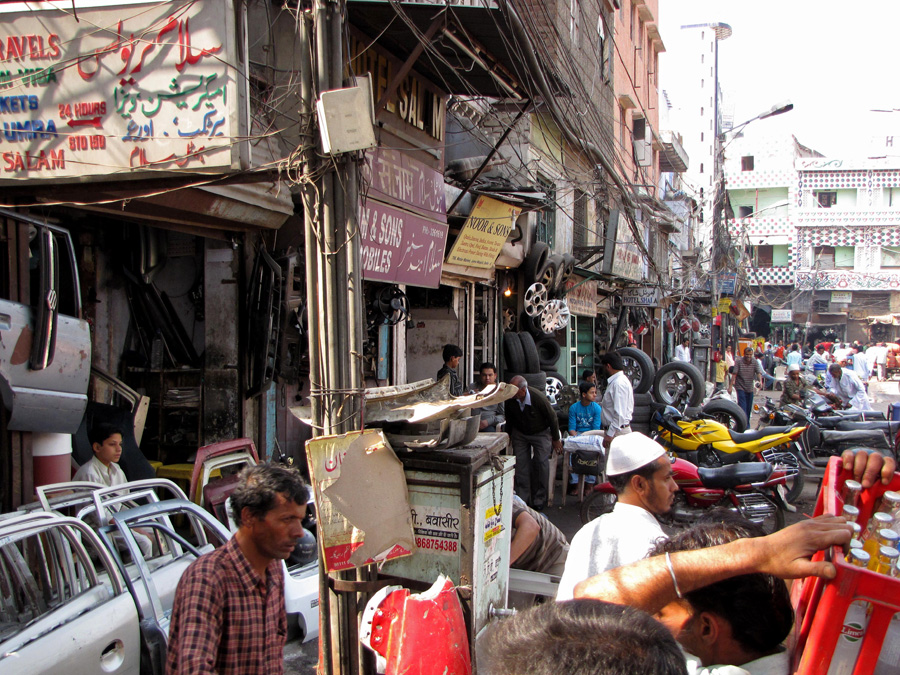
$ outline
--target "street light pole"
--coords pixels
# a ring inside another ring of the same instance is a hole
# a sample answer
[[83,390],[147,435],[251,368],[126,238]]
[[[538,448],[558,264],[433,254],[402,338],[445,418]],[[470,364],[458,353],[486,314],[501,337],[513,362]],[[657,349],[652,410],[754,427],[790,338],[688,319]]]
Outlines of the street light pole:
[[[710,270],[711,278],[711,316],[718,316],[720,299],[720,292],[718,280],[720,270],[727,268],[724,247],[723,227],[726,193],[726,183],[724,167],[726,146],[732,141],[726,142],[727,134],[735,134],[754,121],[768,118],[791,111],[794,106],[790,101],[783,101],[754,117],[733,127],[729,131],[716,133],[716,170],[718,179],[714,203]],[[711,351],[724,352],[723,342],[726,331],[726,318],[720,318],[718,334],[716,334],[715,327],[711,327]],[[715,362],[710,358],[710,380],[715,381]]]

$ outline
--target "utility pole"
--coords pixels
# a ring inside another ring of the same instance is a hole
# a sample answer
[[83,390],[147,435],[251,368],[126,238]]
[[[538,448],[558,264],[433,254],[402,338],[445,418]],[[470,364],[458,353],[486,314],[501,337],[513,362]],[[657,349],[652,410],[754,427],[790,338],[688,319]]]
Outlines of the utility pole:
[[[310,8],[298,10],[299,43],[303,52],[300,77],[302,134],[300,183],[304,209],[307,306],[309,327],[310,395],[314,436],[343,433],[362,429],[362,374],[360,358],[363,337],[360,251],[357,222],[358,212],[358,157],[351,153],[332,157],[324,154],[316,116],[316,102],[322,92],[342,88],[345,69],[343,44],[345,0],[314,0]],[[366,572],[327,574],[321,554],[319,562],[320,639],[318,672],[328,675],[354,675],[363,671],[357,632],[357,593],[336,591],[362,579]]]

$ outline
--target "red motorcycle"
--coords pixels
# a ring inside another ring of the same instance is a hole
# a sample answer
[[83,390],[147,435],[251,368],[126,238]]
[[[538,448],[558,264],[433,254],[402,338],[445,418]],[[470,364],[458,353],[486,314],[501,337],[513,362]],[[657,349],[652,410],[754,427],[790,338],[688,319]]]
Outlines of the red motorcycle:
[[[785,525],[785,504],[777,488],[786,484],[786,472],[766,462],[745,462],[710,468],[700,468],[685,460],[677,458],[672,461],[673,477],[679,488],[674,497],[674,503],[669,513],[657,517],[665,524],[680,526],[689,526],[702,516],[704,511],[716,507],[728,508],[761,525],[769,533],[779,530]],[[582,522],[586,523],[603,514],[611,511],[616,501],[616,492],[610,483],[605,482],[596,485],[582,504],[580,513]]]

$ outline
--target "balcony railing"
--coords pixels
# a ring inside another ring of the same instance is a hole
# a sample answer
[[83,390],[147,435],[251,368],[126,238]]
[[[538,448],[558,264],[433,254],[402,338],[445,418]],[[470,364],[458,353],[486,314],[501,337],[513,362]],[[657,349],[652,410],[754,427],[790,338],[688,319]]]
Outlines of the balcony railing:
[[817,208],[796,209],[792,210],[792,218],[797,226],[815,227],[832,225],[863,226],[900,226],[900,209],[849,209],[825,208],[815,207]]

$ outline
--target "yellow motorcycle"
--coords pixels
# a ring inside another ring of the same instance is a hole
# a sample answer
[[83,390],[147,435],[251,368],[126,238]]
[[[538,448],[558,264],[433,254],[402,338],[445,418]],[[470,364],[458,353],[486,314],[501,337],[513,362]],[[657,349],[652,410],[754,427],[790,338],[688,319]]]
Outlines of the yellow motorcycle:
[[653,437],[671,453],[700,467],[717,467],[747,461],[766,461],[787,474],[786,488],[783,496],[786,501],[793,502],[801,495],[805,478],[805,470],[797,455],[797,442],[806,427],[798,425],[779,427],[770,427],[760,430],[741,433],[733,431],[720,422],[702,418],[687,420],[675,407],[654,404],[653,423],[655,427]]

